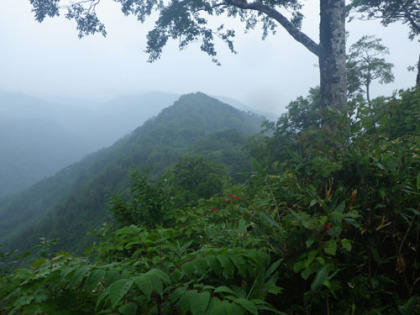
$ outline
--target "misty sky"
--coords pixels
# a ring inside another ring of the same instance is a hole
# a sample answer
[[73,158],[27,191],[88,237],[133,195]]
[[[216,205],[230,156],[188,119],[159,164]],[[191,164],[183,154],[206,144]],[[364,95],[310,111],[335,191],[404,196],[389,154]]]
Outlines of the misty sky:
[[[294,41],[283,29],[279,28],[277,34],[261,42],[261,30],[256,30],[243,35],[241,22],[232,20],[230,25],[237,26],[236,48],[239,54],[232,55],[222,43],[218,43],[219,58],[222,63],[221,68],[213,64],[208,56],[200,51],[199,43],[189,46],[186,50],[178,52],[177,43],[172,41],[166,48],[161,59],[154,63],[147,63],[147,56],[144,52],[146,45],[146,34],[153,24],[152,20],[142,25],[133,17],[126,17],[120,12],[119,5],[109,0],[103,2],[98,9],[98,14],[107,27],[108,36],[104,39],[100,34],[78,40],[74,21],[68,21],[64,17],[48,19],[41,24],[34,20],[29,0],[0,0],[0,90],[20,92],[50,100],[72,97],[102,101],[126,94],[133,94],[151,91],[161,91],[181,94],[199,91],[209,94],[234,98],[251,107],[280,114],[287,103],[300,95],[306,95],[309,88],[320,84],[316,57],[300,44]],[[408,26],[394,25],[384,28],[377,22],[352,22],[346,26],[349,33],[348,46],[364,35],[377,35],[391,51],[388,61],[394,63],[395,83],[384,86],[374,86],[372,95],[390,95],[393,90],[414,86],[416,73],[407,71],[407,67],[418,62],[419,42],[407,39]],[[302,30],[318,43],[319,0],[306,0],[305,17]]]

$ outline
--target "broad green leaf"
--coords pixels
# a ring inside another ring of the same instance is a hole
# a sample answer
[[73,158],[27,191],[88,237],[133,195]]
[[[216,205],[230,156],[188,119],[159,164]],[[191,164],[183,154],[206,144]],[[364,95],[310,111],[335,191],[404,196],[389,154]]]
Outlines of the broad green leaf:
[[191,304],[191,311],[193,315],[199,315],[203,314],[206,310],[209,304],[210,298],[210,293],[208,292],[201,292],[203,293],[199,293],[192,299]]
[[38,268],[43,264],[44,264],[45,261],[46,263],[46,259],[42,257],[42,258],[39,259],[34,262],[31,266],[33,269],[37,269]]
[[228,254],[231,261],[232,261],[235,266],[237,270],[239,275],[243,277],[246,277],[247,271],[247,266],[245,261],[240,252],[232,252]]
[[370,248],[371,250],[372,256],[374,259],[376,263],[381,264],[382,262],[382,261],[377,250],[375,250],[377,249],[372,247]]
[[306,213],[302,213],[299,215],[299,219],[303,227],[304,227],[310,230],[314,230],[317,229],[318,225],[318,224],[317,220],[308,214]]
[[293,266],[293,270],[295,273],[299,273],[304,267],[304,262],[302,261],[297,261]]
[[89,292],[90,292],[96,288],[101,281],[102,281],[105,274],[105,271],[101,269],[96,269],[89,273],[89,274],[84,284],[84,289]]
[[222,307],[223,302],[226,302],[227,304],[227,301],[223,301],[216,297],[213,297],[210,301],[209,305],[208,310],[206,313],[206,314],[211,315],[230,315],[226,313],[226,309]]
[[170,277],[163,271],[159,269],[152,269],[146,273],[152,275],[153,275],[157,277],[165,283],[168,284],[172,283],[171,282]]
[[277,269],[283,261],[283,259],[279,259],[270,266],[265,273],[265,280],[267,280]]
[[276,295],[282,292],[283,292],[284,289],[281,287],[275,285],[275,282],[271,283],[267,283],[264,286],[264,291],[265,289],[268,293],[275,294],[277,294]]
[[[238,298],[243,298],[244,300],[247,296],[247,292],[245,288],[238,286],[233,286],[232,289],[234,291],[234,295]],[[227,299],[231,299],[233,302],[236,298],[229,296],[224,297]]]
[[173,291],[173,292],[170,296],[171,301],[175,303],[187,290],[187,288],[185,287],[180,287]]
[[117,235],[123,236],[126,235],[135,235],[139,234],[141,230],[142,229],[135,225],[128,225],[119,229],[114,233]]
[[252,302],[248,300],[240,298],[241,299],[236,299],[234,302],[237,304],[241,305],[242,308],[248,312],[255,315],[258,315],[258,310],[255,304]]
[[192,302],[196,297],[198,295],[197,290],[188,290],[180,297],[179,302],[179,307],[182,313],[187,313],[191,311],[191,308]]
[[320,256],[319,256],[314,259],[322,265],[325,265],[326,263],[324,258]]
[[137,288],[141,290],[147,298],[147,300],[151,298],[150,297],[153,291],[152,283],[151,280],[143,275],[140,276],[132,278],[133,281]]
[[336,255],[337,245],[336,240],[334,239],[332,239],[325,243],[324,251],[328,254],[334,256]]
[[110,285],[120,278],[120,271],[112,268],[107,271],[104,277],[105,286],[109,286]]
[[192,278],[194,275],[195,269],[193,261],[192,261],[185,263],[181,268],[185,273],[188,276],[186,277]]
[[193,262],[193,264],[196,274],[203,275],[207,272],[208,267],[205,259],[201,257],[197,257]]
[[92,268],[89,266],[83,266],[83,267],[76,269],[72,275],[70,281],[69,285],[70,287],[74,287],[80,284],[84,277],[89,271]]
[[34,298],[34,296],[32,295],[28,295],[30,296],[24,295],[26,296],[22,296],[16,299],[17,300],[13,302],[13,305],[16,311],[22,306],[30,304]]
[[220,254],[222,255],[218,255],[217,258],[219,261],[224,272],[225,273],[229,276],[233,277],[234,273],[234,266],[229,258],[226,254]]
[[188,248],[190,247],[193,242],[193,240],[189,240],[191,241],[187,241],[186,244],[185,242],[181,248],[182,251],[184,251]]
[[107,287],[97,299],[96,305],[95,307],[97,311],[98,309],[98,308],[102,303],[109,295],[110,289],[110,287]]
[[325,286],[326,286],[334,297],[337,298],[335,292],[334,292],[331,284],[329,280],[328,279],[324,281],[323,284]]
[[121,300],[128,292],[132,286],[133,285],[133,281],[129,279],[120,279],[113,283],[110,287],[110,296],[112,307],[115,308],[116,306]]
[[75,268],[63,268],[61,271],[61,278],[64,279],[68,280],[71,276],[72,274],[75,270]]
[[214,293],[228,293],[234,295],[236,294],[228,287],[226,286],[219,286],[221,287],[217,287],[214,291]]
[[265,310],[270,312],[267,314],[275,314],[286,315],[286,313],[278,311],[270,304],[263,300],[257,299],[252,299],[251,301],[256,305],[259,311],[263,311]]
[[342,239],[341,241],[342,247],[348,251],[351,251],[352,247],[352,245],[350,241],[351,240],[346,239]]
[[379,189],[378,191],[380,195],[383,200],[385,199],[386,193],[384,189]]
[[218,275],[220,275],[222,270],[221,265],[217,258],[212,254],[206,256],[206,260],[207,264],[212,270],[214,272]]
[[264,219],[272,226],[277,228],[278,232],[281,233],[282,231],[282,230],[279,224],[274,218],[277,214],[277,211],[273,211],[272,215],[267,214],[265,211],[260,211],[259,213],[262,217]]
[[163,291],[163,286],[162,282],[161,275],[156,272],[157,269],[153,269],[151,270],[142,276],[148,279],[149,279],[152,285],[152,290],[160,295],[162,295]]
[[417,296],[413,296],[403,305],[399,305],[398,308],[401,314],[402,315],[414,315],[416,311],[416,305],[419,299],[419,297]]
[[211,299],[208,312],[205,314],[214,315],[241,315],[245,313],[242,308],[238,305],[231,303],[225,300],[221,300],[216,297]]
[[302,270],[301,275],[302,278],[306,280],[308,280],[311,275],[316,272],[317,268],[314,264],[311,265]]
[[382,170],[384,170],[385,172],[386,169],[383,164],[379,163],[381,162],[376,162],[375,165]]
[[123,305],[118,309],[119,313],[123,314],[124,315],[136,315],[137,313],[137,305],[134,303],[131,302],[124,305]]
[[315,241],[315,238],[311,237],[309,237],[306,241],[305,243],[308,249],[309,248],[310,248]]
[[251,165],[254,170],[255,170],[258,175],[262,176],[266,176],[267,174],[267,172],[263,169],[261,165],[255,158],[251,157]]
[[318,250],[313,250],[309,252],[307,256],[308,256],[308,257],[305,262],[304,265],[305,269],[306,268],[311,265],[313,261],[314,261],[318,254]]
[[342,201],[337,207],[334,211],[339,213],[343,213],[343,212],[345,208],[345,201]]
[[246,223],[244,219],[244,218],[241,217],[238,223],[237,231],[247,233],[247,228]]
[[311,285],[311,291],[315,292],[319,291],[325,280],[327,280],[329,272],[328,271],[327,266],[324,266],[323,268],[318,271]]

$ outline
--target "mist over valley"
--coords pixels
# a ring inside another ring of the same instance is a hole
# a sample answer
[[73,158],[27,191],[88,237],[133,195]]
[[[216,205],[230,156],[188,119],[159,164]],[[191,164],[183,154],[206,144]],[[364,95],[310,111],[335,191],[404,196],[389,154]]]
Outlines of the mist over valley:
[[[18,192],[44,178],[53,175],[61,169],[100,149],[110,146],[116,141],[140,126],[148,119],[158,114],[163,109],[173,104],[179,95],[160,92],[153,92],[136,95],[122,96],[112,100],[100,103],[80,100],[76,102],[67,103],[63,100],[59,103],[53,103],[21,94],[6,92],[2,91],[0,95],[0,145],[2,152],[0,159],[0,197]],[[243,110],[251,110],[241,103],[232,99],[219,97]]]

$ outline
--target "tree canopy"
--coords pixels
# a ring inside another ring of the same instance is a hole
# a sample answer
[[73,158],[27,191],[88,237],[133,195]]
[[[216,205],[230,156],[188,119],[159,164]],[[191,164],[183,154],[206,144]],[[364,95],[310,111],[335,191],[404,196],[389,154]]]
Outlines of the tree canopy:
[[[247,30],[254,28],[258,25],[262,26],[264,39],[269,33],[275,33],[278,26],[282,27],[297,41],[303,45],[312,53],[319,57],[320,73],[321,105],[342,108],[346,105],[345,39],[345,0],[320,0],[320,38],[318,43],[301,31],[303,15],[301,11],[303,4],[298,0],[285,1],[261,0],[250,1],[242,0],[191,0],[175,1],[153,0],[142,1],[138,0],[113,0],[121,4],[122,12],[126,15],[133,15],[142,22],[153,13],[158,12],[158,17],[152,30],[148,32],[146,51],[149,55],[149,61],[152,62],[160,58],[164,47],[170,39],[177,39],[179,43],[179,48],[183,50],[189,43],[201,41],[200,49],[209,55],[215,63],[219,64],[214,40],[218,38],[225,42],[231,51],[235,52],[234,44],[235,30],[226,28],[224,22],[213,28],[208,21],[214,16],[221,16],[229,18],[237,18],[244,22]],[[86,0],[73,2],[67,6],[66,18],[76,20],[79,37],[100,32],[104,37],[106,33],[105,25],[101,22],[96,13],[96,9],[102,0]],[[53,17],[60,15],[60,0],[30,0],[37,20],[41,22],[48,16]]]
[[393,64],[386,62],[383,56],[389,54],[389,49],[382,44],[382,40],[373,36],[364,36],[350,47],[347,64],[348,86],[349,94],[356,92],[364,93],[369,106],[371,105],[370,90],[370,86],[373,81],[379,79],[379,84],[385,84],[393,82],[394,78],[392,72]]
[[[352,0],[348,7],[348,12],[352,9],[361,14],[361,18],[374,19],[379,19],[384,26],[387,26],[392,23],[399,22],[409,25],[409,39],[412,40],[418,36],[420,42],[420,2],[417,0]],[[420,57],[417,66],[417,71],[416,86],[420,87]]]
[[357,12],[362,13],[362,16],[369,19],[380,19],[382,24],[387,27],[390,23],[401,22],[408,25],[410,29],[409,33],[409,37],[411,40],[420,35],[420,4],[418,0],[352,0],[348,8],[354,8]]

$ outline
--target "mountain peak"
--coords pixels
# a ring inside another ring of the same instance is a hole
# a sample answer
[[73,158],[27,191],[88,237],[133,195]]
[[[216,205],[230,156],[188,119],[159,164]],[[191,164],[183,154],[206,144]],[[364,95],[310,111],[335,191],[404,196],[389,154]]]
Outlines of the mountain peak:
[[218,104],[219,106],[222,105],[234,108],[234,107],[221,101],[202,92],[198,91],[198,92],[191,93],[182,95],[174,104],[174,106],[178,105],[180,103],[186,105],[194,105],[205,106]]
[[[213,158],[230,165],[233,173],[229,176],[246,172],[248,166],[246,153],[240,150],[241,141],[237,141],[258,132],[262,119],[258,116],[242,112],[203,93],[198,92],[182,96],[171,106],[165,109],[153,119],[148,120],[145,124],[110,147],[91,155],[10,199],[0,203],[0,242],[12,248],[19,248],[26,250],[42,236],[50,239],[59,238],[63,249],[75,249],[79,246],[88,245],[82,243],[81,236],[102,223],[106,215],[107,196],[112,193],[120,193],[128,189],[129,175],[133,166],[137,168],[153,166],[156,174],[164,172],[167,167],[174,163],[184,154],[200,154],[205,152],[206,156],[211,156],[214,150]],[[61,233],[65,230],[76,231],[79,233]],[[86,243],[88,238],[83,238]]]
[[[181,96],[173,105],[165,109],[154,119],[138,129],[139,130],[153,128],[161,128],[177,130],[184,130],[188,129],[193,135],[195,130],[199,136],[200,135],[223,131],[230,129],[234,129],[246,136],[253,135],[259,131],[262,118],[239,110],[231,106],[201,92],[197,92]],[[171,138],[181,136],[174,133],[166,136]]]

